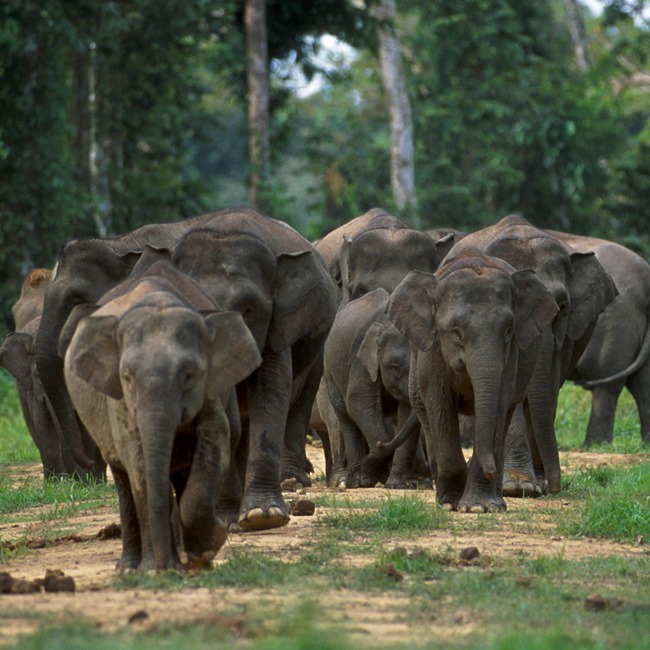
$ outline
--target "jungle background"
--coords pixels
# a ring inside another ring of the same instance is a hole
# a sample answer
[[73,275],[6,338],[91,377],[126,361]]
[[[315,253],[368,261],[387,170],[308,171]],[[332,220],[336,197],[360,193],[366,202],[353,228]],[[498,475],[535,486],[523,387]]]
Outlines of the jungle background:
[[[382,206],[418,227],[453,227],[471,231],[516,211],[536,225],[614,239],[650,258],[650,20],[646,1],[508,0],[220,0],[5,0],[0,6],[0,335],[12,329],[10,311],[25,273],[34,266],[52,267],[61,244],[69,238],[116,235],[146,223],[169,221],[236,204],[252,204],[271,216],[287,221],[311,240],[373,207]],[[395,100],[382,69],[382,31],[398,43],[403,83],[412,121],[413,191],[406,201],[397,197],[391,179],[391,116]],[[250,47],[266,45],[267,121],[262,127],[263,154],[258,160],[249,140],[256,129],[251,113]],[[263,9],[261,31],[251,32],[249,4]]]

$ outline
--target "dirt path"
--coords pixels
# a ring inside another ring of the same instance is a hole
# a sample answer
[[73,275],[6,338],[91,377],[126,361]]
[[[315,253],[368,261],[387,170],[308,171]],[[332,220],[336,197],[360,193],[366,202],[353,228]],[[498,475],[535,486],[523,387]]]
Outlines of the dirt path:
[[[66,522],[66,528],[74,530],[75,538],[62,538],[52,546],[37,549],[0,567],[16,578],[35,580],[43,578],[47,569],[60,570],[75,580],[76,593],[39,593],[20,595],[0,595],[0,609],[3,613],[0,629],[0,645],[12,644],[19,635],[33,633],[43,621],[62,621],[75,614],[103,629],[112,630],[129,625],[130,618],[144,610],[148,616],[138,626],[152,626],[167,622],[179,623],[217,618],[236,633],[243,620],[232,612],[244,612],[249,602],[272,602],[281,596],[274,590],[224,588],[214,589],[184,589],[180,591],[118,590],[110,586],[115,576],[114,568],[121,549],[120,539],[99,539],[95,536],[105,527],[120,522],[114,509],[103,509],[76,515]],[[546,520],[550,529],[553,509],[563,510],[577,507],[575,500],[527,500],[507,499],[509,512],[528,511],[535,520],[534,533],[525,525],[513,525],[514,517],[503,516],[503,526],[480,532],[472,525],[480,515],[458,515],[457,521],[465,521],[471,530],[464,532],[461,525],[456,525],[454,531],[434,530],[410,539],[387,544],[388,547],[423,548],[433,553],[457,552],[468,546],[477,546],[483,556],[502,559],[556,555],[570,559],[604,556],[636,556],[647,553],[647,547],[587,539],[569,539],[544,533]],[[327,594],[327,601],[334,620],[339,621],[349,634],[358,634],[366,641],[383,642],[417,640],[420,630],[394,614],[402,594],[352,593],[346,591],[345,596],[338,592]],[[295,558],[306,543],[325,533],[316,523],[328,510],[319,507],[314,516],[293,517],[286,527],[270,531],[231,535],[216,561],[223,562],[239,549],[254,550],[280,558]],[[572,468],[636,462],[648,455],[636,456],[572,453],[564,454],[563,465],[571,472]],[[41,521],[35,524],[33,513],[25,513],[25,523],[0,524],[0,539],[4,542],[25,538],[39,540],[48,524]],[[470,632],[476,622],[455,620],[429,622],[427,628],[443,638],[448,634],[457,635]],[[390,492],[382,489],[349,490],[343,495],[351,501],[384,497]],[[286,499],[319,497],[330,491],[320,483],[301,495],[286,493]],[[322,470],[322,455],[319,449],[311,447],[310,454],[315,465]],[[358,563],[372,562],[375,558],[356,555],[343,561]],[[419,491],[420,497],[434,503],[434,492]],[[282,604],[287,604],[286,590],[282,596]],[[401,493],[390,490],[391,497]]]

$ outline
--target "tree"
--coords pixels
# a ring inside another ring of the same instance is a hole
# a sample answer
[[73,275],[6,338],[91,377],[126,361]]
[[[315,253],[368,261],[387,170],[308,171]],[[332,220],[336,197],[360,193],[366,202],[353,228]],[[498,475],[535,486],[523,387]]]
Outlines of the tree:
[[269,72],[266,15],[266,0],[245,0],[245,18],[247,65],[247,74],[250,174],[250,201],[254,208],[263,208],[262,188],[268,179],[270,164],[269,101]]
[[380,0],[376,13],[379,24],[379,55],[383,83],[387,96],[391,127],[391,183],[396,206],[399,212],[407,212],[414,216],[417,205],[415,182],[413,141],[413,128],[410,103],[403,72],[399,41],[396,28],[396,9],[394,0]]

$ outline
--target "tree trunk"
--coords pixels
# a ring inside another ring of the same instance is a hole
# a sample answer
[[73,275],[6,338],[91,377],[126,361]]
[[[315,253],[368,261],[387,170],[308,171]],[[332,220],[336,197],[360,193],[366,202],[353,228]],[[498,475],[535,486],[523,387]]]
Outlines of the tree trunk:
[[583,72],[587,72],[590,66],[587,48],[586,46],[585,29],[579,12],[579,8],[576,0],[565,0],[565,6],[568,25],[575,52],[576,62],[579,69]]
[[398,210],[414,213],[417,206],[415,187],[413,141],[413,129],[410,103],[403,71],[399,44],[395,24],[396,11],[395,0],[380,0],[376,15],[380,22],[379,33],[379,54],[383,84],[388,97],[391,126],[391,183],[395,202]]
[[266,0],[245,0],[245,19],[247,62],[248,113],[250,173],[250,203],[255,208],[260,208],[262,187],[268,175],[270,164],[269,105],[269,81],[266,21]]

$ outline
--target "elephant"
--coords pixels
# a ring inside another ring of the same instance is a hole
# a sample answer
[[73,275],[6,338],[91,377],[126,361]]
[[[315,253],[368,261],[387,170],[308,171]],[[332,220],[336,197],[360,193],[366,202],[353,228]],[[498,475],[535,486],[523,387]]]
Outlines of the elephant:
[[477,249],[488,255],[502,259],[518,270],[532,269],[553,295],[559,307],[559,311],[542,336],[542,345],[535,372],[530,383],[525,401],[516,409],[506,443],[507,451],[505,462],[504,493],[509,496],[538,496],[545,492],[557,493],[561,485],[561,471],[554,424],[559,389],[587,345],[599,315],[616,295],[616,289],[610,277],[592,252],[575,251],[552,235],[537,228],[518,215],[509,215],[492,225],[467,235],[455,244],[448,256],[454,256],[468,249]]
[[239,402],[245,433],[239,456],[245,471],[243,495],[234,491],[229,500],[222,499],[220,507],[228,524],[238,524],[244,531],[284,526],[289,520],[289,513],[281,493],[281,480],[293,478],[304,485],[312,484],[306,472],[305,442],[312,408],[322,373],[323,346],[336,312],[336,286],[329,275],[322,257],[310,243],[291,227],[247,208],[233,208],[215,213],[209,222],[186,234],[169,251],[159,250],[160,255],[168,254],[174,266],[194,279],[218,305],[226,309],[240,312],[256,341],[263,360],[259,368],[237,387]]
[[195,282],[165,261],[157,261],[139,276],[132,276],[107,293],[96,305],[81,305],[72,312],[61,334],[66,385],[76,410],[109,464],[119,496],[123,546],[117,569],[147,571],[183,568],[173,532],[170,494],[175,491],[183,543],[189,563],[209,563],[226,540],[226,527],[217,515],[217,498],[222,480],[230,465],[231,437],[240,430],[234,387],[263,362],[255,340],[238,312],[222,311]]
[[33,345],[34,360],[46,396],[52,408],[53,422],[69,453],[83,471],[92,470],[95,462],[93,451],[86,448],[84,434],[80,428],[65,385],[62,358],[57,354],[59,338],[67,319],[77,304],[95,304],[105,293],[128,277],[146,245],[171,246],[181,235],[197,225],[213,217],[209,214],[173,223],[146,225],[126,234],[106,239],[80,239],[67,241],[60,250],[51,280],[45,291],[41,321]]
[[32,269],[24,280],[19,298],[12,308],[15,330],[6,336],[0,348],[0,365],[6,368],[15,379],[21,407],[27,428],[40,454],[45,479],[71,474],[76,466],[70,457],[64,459],[65,446],[60,446],[34,362],[32,349],[33,339],[40,323],[45,289],[51,278],[51,269]]
[[650,443],[650,265],[638,255],[625,246],[606,240],[552,231],[552,234],[575,250],[582,252],[592,251],[605,270],[610,274],[618,290],[618,295],[599,316],[591,338],[584,352],[567,378],[592,391],[592,407],[583,446],[587,448],[594,444],[612,441],[617,401],[623,387],[627,386],[635,401],[640,419],[642,442],[646,444]]
[[[386,317],[389,294],[384,288],[378,288],[344,305],[338,312],[324,348],[324,379],[332,408],[341,429],[347,462],[347,471],[336,476],[347,488],[372,487],[380,481],[390,488],[416,487],[417,474],[427,476],[423,454],[418,455],[419,435],[413,435],[411,444],[402,446],[396,452],[388,475],[388,456],[377,448],[377,442],[387,442],[394,436],[393,425],[400,427],[411,412],[408,390],[408,381],[411,350],[410,343]],[[416,459],[421,462],[414,468]]]
[[[467,512],[501,511],[507,509],[501,488],[502,482],[505,434],[516,405],[523,401],[541,349],[542,334],[555,318],[559,308],[551,293],[532,270],[517,271],[503,260],[486,255],[476,249],[467,248],[453,256],[449,255],[435,274],[410,272],[391,295],[387,316],[413,344],[409,382],[410,400],[423,429],[432,476],[436,483],[437,500],[446,509]],[[474,415],[474,452],[467,466],[464,459],[460,440],[459,414]]]

